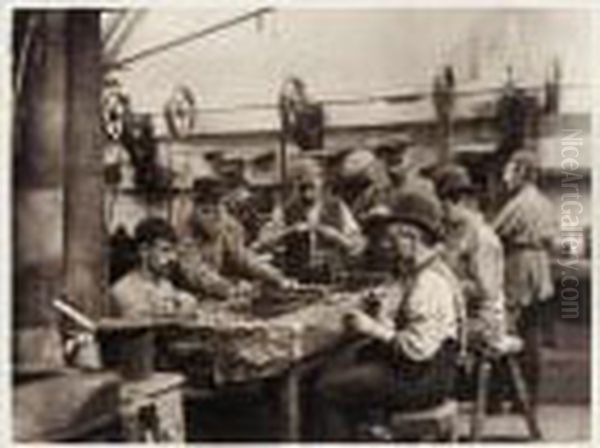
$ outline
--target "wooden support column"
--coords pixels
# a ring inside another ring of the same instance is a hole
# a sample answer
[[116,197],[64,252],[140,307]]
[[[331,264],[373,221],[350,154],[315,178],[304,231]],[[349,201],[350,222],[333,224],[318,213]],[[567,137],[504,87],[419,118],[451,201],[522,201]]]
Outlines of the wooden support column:
[[22,364],[53,365],[61,363],[57,335],[53,328],[54,314],[51,309],[51,300],[59,294],[62,287],[63,247],[64,240],[63,225],[63,162],[66,84],[65,36],[66,14],[58,11],[46,12],[30,12],[21,17],[38,20],[36,37],[28,53],[26,72],[23,77],[22,90],[16,109],[15,127],[13,131],[13,161],[14,165],[13,190],[14,211],[13,220],[15,243],[13,249],[14,309],[13,313],[16,330],[14,353],[16,362]]
[[100,50],[100,13],[94,9],[68,12],[67,29],[68,88],[67,102],[65,180],[65,280],[67,293],[83,312],[94,318],[104,315],[107,310],[105,295],[106,284],[104,251],[105,243],[103,220],[103,197],[102,138],[100,131],[100,89],[101,83]]

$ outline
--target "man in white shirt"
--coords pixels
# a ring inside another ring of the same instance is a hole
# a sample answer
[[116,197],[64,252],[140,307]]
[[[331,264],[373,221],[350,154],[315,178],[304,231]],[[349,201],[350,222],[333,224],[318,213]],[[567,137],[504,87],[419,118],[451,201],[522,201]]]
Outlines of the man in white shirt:
[[464,310],[463,300],[457,280],[435,251],[435,244],[439,234],[442,212],[440,203],[431,194],[410,191],[399,193],[392,203],[391,223],[388,228],[400,258],[398,285],[402,293],[400,297],[389,297],[399,303],[392,323],[360,311],[353,312],[345,318],[352,332],[365,338],[369,343],[361,349],[344,353],[319,379],[316,388],[322,411],[323,437],[328,440],[349,440],[353,438],[354,418],[360,418],[364,410],[394,408],[422,408],[440,403],[452,390],[459,326]]
[[435,175],[437,192],[442,202],[445,214],[445,235],[442,253],[444,259],[460,281],[468,308],[469,344],[487,349],[497,348],[507,334],[506,318],[506,304],[504,286],[504,256],[502,244],[492,227],[485,220],[479,209],[475,195],[475,188],[466,169],[462,166],[454,164],[448,164],[438,169]]

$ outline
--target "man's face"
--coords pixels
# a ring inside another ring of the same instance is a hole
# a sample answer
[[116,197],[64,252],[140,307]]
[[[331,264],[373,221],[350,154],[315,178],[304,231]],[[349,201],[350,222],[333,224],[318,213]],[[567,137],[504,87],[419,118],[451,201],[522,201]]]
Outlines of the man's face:
[[215,202],[206,202],[204,203],[199,203],[195,204],[193,216],[193,224],[194,228],[207,235],[211,236],[215,234],[219,226],[220,217],[219,204]]
[[444,215],[444,217],[447,222],[454,223],[461,220],[461,215],[462,217],[460,205],[447,198],[443,198],[441,202],[442,208]]
[[320,196],[322,187],[321,180],[317,178],[305,178],[298,180],[296,185],[297,191],[301,201],[305,204],[310,205],[314,204]]
[[396,249],[396,251],[401,260],[411,263],[415,261],[418,249],[421,243],[421,234],[419,229],[413,225],[405,223],[393,223],[388,227],[388,231]]
[[505,167],[503,173],[503,180],[505,184],[509,191],[512,191],[519,187],[522,181],[522,174],[517,164],[513,162],[509,162]]
[[175,249],[173,243],[164,239],[157,239],[148,247],[148,268],[155,274],[161,276],[167,276],[172,266],[176,259]]
[[404,155],[396,155],[388,161],[388,171],[392,180],[395,184],[399,184],[403,182],[407,175],[410,169],[410,165],[408,161]]

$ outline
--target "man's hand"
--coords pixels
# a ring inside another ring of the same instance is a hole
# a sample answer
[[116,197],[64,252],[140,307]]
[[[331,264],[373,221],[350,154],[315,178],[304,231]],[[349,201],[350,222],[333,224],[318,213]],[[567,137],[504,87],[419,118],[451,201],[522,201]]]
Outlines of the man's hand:
[[185,314],[189,314],[193,313],[196,309],[197,303],[196,298],[192,295],[184,291],[180,291],[175,298],[175,309],[178,313]]
[[386,342],[388,342],[392,340],[394,336],[394,332],[392,329],[388,328],[362,311],[357,310],[353,310],[346,315],[346,321],[350,329],[355,332],[362,335]]
[[329,225],[319,224],[314,227],[315,231],[324,238],[330,240],[339,240],[344,238],[341,232],[336,229],[336,228]]
[[251,282],[244,281],[240,281],[240,282],[236,284],[231,286],[229,294],[230,298],[241,298],[250,296],[255,287]]
[[277,286],[281,289],[284,290],[289,290],[298,289],[300,285],[299,284],[297,280],[283,277],[285,278],[280,279]]
[[304,222],[299,222],[292,225],[288,227],[288,233],[304,233],[308,232],[312,230],[310,224],[306,222],[302,221]]

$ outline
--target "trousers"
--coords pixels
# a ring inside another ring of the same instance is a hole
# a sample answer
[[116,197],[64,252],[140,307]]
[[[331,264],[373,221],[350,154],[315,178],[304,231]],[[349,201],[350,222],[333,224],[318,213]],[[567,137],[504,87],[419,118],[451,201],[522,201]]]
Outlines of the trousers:
[[392,358],[391,352],[375,343],[363,342],[348,347],[336,356],[325,368],[316,382],[315,390],[320,416],[320,438],[327,441],[351,441],[355,436],[354,431],[359,422],[371,417],[382,418],[392,409],[421,409],[441,403],[445,398],[453,392],[454,385],[456,348],[454,343],[444,344],[432,359],[424,362],[417,362],[407,359]]

